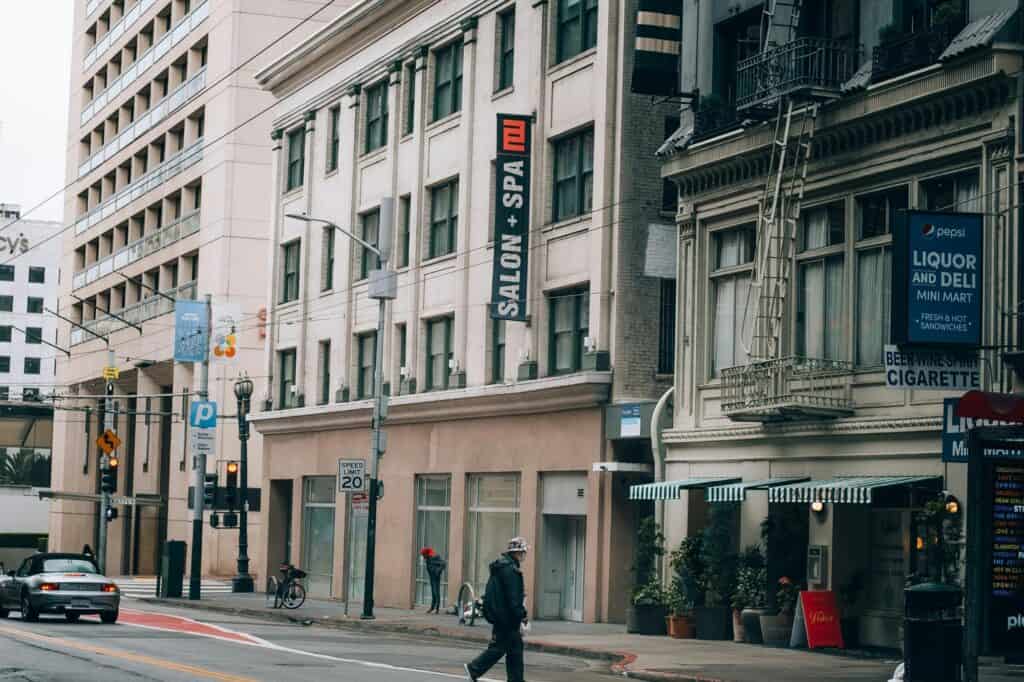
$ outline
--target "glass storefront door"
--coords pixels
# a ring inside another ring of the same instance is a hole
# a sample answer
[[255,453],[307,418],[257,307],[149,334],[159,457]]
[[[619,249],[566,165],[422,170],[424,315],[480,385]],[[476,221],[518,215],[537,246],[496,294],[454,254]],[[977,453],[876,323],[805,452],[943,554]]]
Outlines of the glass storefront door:
[[336,480],[334,476],[306,477],[303,482],[303,505],[302,568],[308,575],[306,586],[309,597],[322,598],[329,598],[331,594],[333,571],[333,554],[335,530],[335,484]]
[[466,564],[465,569],[466,581],[470,582],[478,595],[482,595],[489,576],[489,564],[505,550],[508,539],[518,535],[520,482],[518,473],[517,474],[470,475],[467,484]]
[[[431,601],[430,587],[425,563],[418,553],[423,547],[430,547],[447,561],[449,557],[450,499],[451,476],[419,476],[416,480],[416,502],[417,506],[416,527],[417,541],[415,559],[415,589],[416,605],[429,605]],[[441,585],[441,606],[446,606],[448,582],[448,570],[442,574]]]

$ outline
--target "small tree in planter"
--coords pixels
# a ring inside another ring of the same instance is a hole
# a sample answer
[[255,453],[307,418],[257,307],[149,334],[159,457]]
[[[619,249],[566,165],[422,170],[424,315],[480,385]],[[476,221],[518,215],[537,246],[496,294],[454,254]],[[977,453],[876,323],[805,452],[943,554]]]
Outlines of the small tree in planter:
[[735,594],[732,601],[733,608],[734,640],[755,643],[763,643],[759,620],[766,606],[767,571],[763,554],[758,546],[753,545],[748,547],[740,557]]
[[733,544],[732,515],[729,510],[716,506],[712,508],[710,522],[703,532],[700,557],[705,569],[705,585],[704,606],[696,608],[697,618],[697,634],[699,639],[720,640],[729,639],[732,634],[730,607],[736,583],[737,554],[732,550]]
[[764,615],[760,617],[760,622],[764,644],[775,646],[787,646],[790,638],[794,614],[799,595],[800,587],[787,576],[782,576],[779,580],[776,595],[776,603],[779,611],[778,615]]
[[672,573],[672,581],[668,593],[668,604],[671,615],[667,620],[670,636],[678,638],[692,638],[695,633],[695,622],[693,616],[693,609],[695,605],[703,603],[704,593],[704,567],[700,558],[701,536],[697,535],[684,538],[670,556],[670,566]]
[[642,634],[665,634],[666,602],[664,592],[657,574],[657,561],[664,552],[664,537],[658,525],[652,517],[647,517],[640,523],[633,567],[634,577],[634,588],[632,598],[632,605],[627,611],[627,632]]

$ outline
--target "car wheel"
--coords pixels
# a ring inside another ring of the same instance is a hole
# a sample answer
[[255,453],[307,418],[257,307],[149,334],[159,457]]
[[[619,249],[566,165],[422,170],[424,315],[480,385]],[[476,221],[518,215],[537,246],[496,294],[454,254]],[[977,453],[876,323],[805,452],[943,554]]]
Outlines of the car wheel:
[[0,619],[7,619],[9,615],[9,610],[2,608],[0,608]]
[[66,620],[70,623],[78,622],[81,614],[77,613],[67,612],[65,615]]
[[21,615],[23,620],[27,622],[37,622],[39,619],[39,613],[32,607],[28,592],[22,593],[21,604]]
[[100,617],[102,623],[107,624],[113,624],[117,621],[119,614],[118,610],[113,611],[101,612]]

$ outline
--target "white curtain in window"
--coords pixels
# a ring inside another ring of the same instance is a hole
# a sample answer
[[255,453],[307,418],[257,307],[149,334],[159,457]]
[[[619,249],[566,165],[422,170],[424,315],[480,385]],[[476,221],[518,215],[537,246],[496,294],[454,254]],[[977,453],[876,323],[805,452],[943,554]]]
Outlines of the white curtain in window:
[[884,343],[889,337],[889,301],[891,286],[891,259],[888,249],[875,249],[860,253],[858,261],[857,284],[858,307],[857,352],[857,364],[863,366],[877,366],[882,364]]
[[[714,283],[715,297],[715,309],[713,349],[713,369],[716,376],[720,374],[721,369],[748,363],[749,357],[744,350],[742,340],[745,331],[748,342],[753,323],[755,300],[750,294],[750,274],[743,274],[730,277],[716,279]],[[751,309],[744,321],[744,307],[748,305],[748,297]]]
[[956,198],[957,206],[955,210],[958,212],[979,212],[982,210],[979,194],[979,174],[976,172],[965,174],[957,179],[956,188]]
[[825,336],[825,352],[822,357],[833,360],[843,359],[843,343],[846,336],[844,311],[843,306],[844,276],[843,260],[841,256],[831,258],[826,261],[825,288],[825,315],[826,319]]
[[827,206],[823,206],[808,210],[804,224],[804,242],[803,249],[809,250],[828,246],[829,228],[829,212]]
[[802,265],[801,292],[803,301],[804,319],[802,334],[802,352],[805,357],[816,358],[823,357],[825,343],[824,324],[825,302],[825,290],[824,261],[816,261]]

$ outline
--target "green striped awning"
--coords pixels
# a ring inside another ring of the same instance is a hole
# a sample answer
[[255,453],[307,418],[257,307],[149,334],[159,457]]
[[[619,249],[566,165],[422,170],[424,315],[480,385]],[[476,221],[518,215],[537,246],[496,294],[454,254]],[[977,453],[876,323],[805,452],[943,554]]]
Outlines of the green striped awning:
[[747,490],[768,490],[775,487],[809,481],[809,476],[792,476],[790,477],[781,477],[711,486],[706,489],[706,501],[711,502],[717,502],[724,503],[745,501]]
[[743,479],[737,478],[713,477],[703,477],[651,483],[631,485],[629,498],[633,500],[676,500],[680,498],[680,492],[685,490],[705,488],[710,486],[737,482]]
[[780,503],[810,503],[816,501],[836,503],[847,503],[870,504],[872,500],[872,492],[876,489],[910,485],[938,480],[942,478],[934,475],[892,475],[888,476],[850,476],[824,480],[816,480],[770,488],[769,493],[769,502]]

